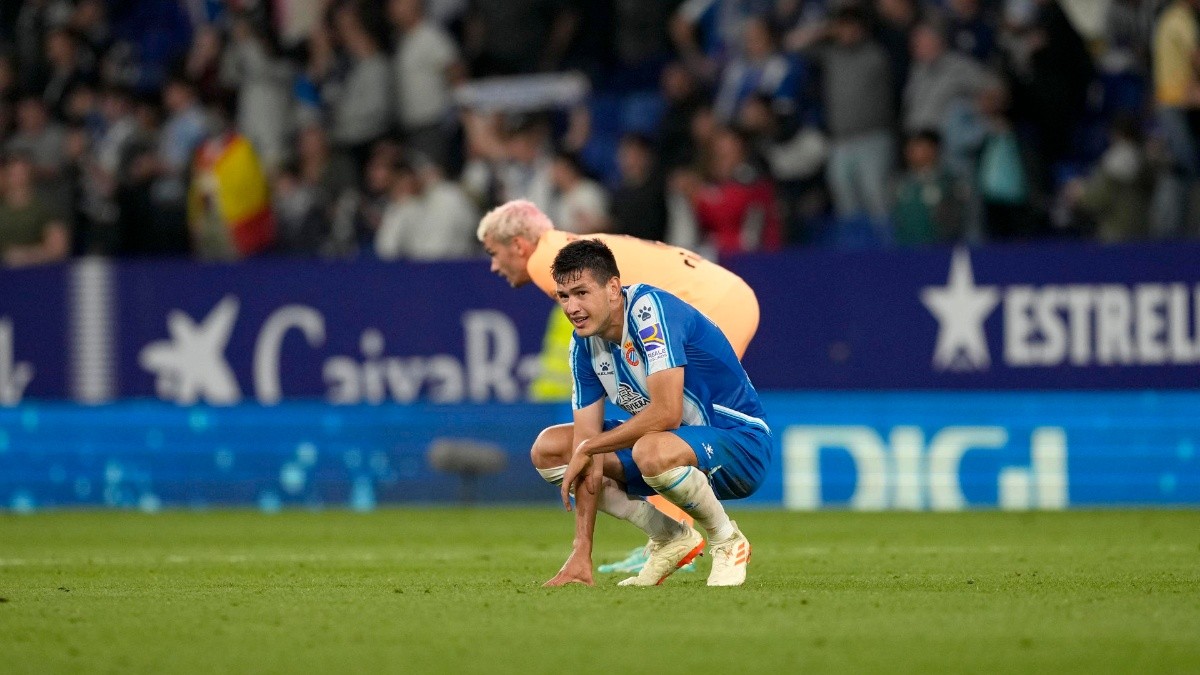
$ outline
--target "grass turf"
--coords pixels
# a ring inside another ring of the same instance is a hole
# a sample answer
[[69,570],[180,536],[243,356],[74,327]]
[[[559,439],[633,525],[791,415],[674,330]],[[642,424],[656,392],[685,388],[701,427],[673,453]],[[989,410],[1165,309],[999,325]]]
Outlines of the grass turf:
[[[659,588],[617,588],[618,576],[598,576],[597,588],[541,589],[539,583],[556,572],[570,541],[570,516],[550,509],[402,509],[363,514],[343,512],[228,512],[143,514],[96,512],[0,516],[0,671],[7,672],[637,672],[1194,672],[1200,665],[1200,513],[1190,511],[913,514],[742,512],[736,516],[755,547],[748,583],[737,589],[707,589],[705,557],[697,573],[676,575]],[[598,529],[597,563],[622,555],[640,540],[629,526],[602,519]]]

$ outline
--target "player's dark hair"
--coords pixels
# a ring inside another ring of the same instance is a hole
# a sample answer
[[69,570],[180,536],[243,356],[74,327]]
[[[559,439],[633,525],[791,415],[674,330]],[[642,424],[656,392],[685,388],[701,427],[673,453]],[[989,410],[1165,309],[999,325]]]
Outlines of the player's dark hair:
[[597,282],[603,285],[611,279],[620,275],[614,255],[607,245],[596,239],[579,239],[564,246],[556,255],[551,266],[551,275],[557,283],[568,283],[575,280],[585,271],[590,271]]

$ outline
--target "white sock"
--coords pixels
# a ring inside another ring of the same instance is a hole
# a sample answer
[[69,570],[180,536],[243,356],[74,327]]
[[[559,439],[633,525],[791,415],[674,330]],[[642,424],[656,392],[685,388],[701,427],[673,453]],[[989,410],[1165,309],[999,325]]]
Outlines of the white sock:
[[543,479],[549,483],[556,486],[561,487],[567,468],[567,464],[547,469],[536,468],[536,469]]
[[723,541],[733,536],[734,527],[703,472],[690,465],[671,469],[657,476],[644,476],[646,483],[669,501],[679,507],[694,518],[709,534],[710,541],[717,542]]
[[661,541],[665,541],[681,534],[683,526],[656,508],[644,499],[627,493],[612,479],[605,477],[603,480],[598,509],[620,519],[628,521],[642,530],[651,538]]
[[[629,495],[612,479],[604,476],[597,506],[598,510],[619,519],[627,521],[641,529],[650,537],[662,541],[677,535],[682,526],[643,499]],[[567,466],[536,470],[547,482],[561,487]]]

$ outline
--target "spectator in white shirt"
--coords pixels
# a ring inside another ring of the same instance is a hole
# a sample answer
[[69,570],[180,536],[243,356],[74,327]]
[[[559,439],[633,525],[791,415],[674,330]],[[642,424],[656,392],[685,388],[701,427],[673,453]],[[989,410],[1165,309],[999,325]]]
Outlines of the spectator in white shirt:
[[380,258],[426,261],[465,258],[477,253],[474,232],[478,219],[478,214],[463,190],[455,183],[446,180],[437,166],[427,161],[417,160],[417,167],[402,159],[393,165],[393,178],[391,191],[375,241],[375,251]]
[[396,99],[395,110],[399,127],[409,148],[444,166],[447,162],[454,132],[452,112],[451,88],[465,80],[465,73],[455,41],[439,26],[425,18],[424,0],[390,0],[388,6],[389,19],[397,32],[397,42],[392,57],[392,66]]
[[381,259],[390,260],[406,257],[415,241],[419,239],[424,215],[420,200],[420,191],[419,182],[416,172],[410,163],[398,158],[391,166],[391,185],[383,215],[375,237],[375,252]]
[[341,86],[327,87],[323,94],[332,97],[332,124],[331,137],[339,149],[349,152],[358,164],[364,163],[372,143],[386,134],[391,125],[391,76],[388,61],[381,51],[374,37],[367,28],[355,5],[349,4],[338,8],[334,15],[334,24],[338,38],[350,56],[350,68]]

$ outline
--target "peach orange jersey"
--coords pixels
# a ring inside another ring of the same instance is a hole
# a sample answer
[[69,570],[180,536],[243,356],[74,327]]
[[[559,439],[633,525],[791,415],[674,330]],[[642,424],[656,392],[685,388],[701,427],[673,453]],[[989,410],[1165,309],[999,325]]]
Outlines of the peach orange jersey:
[[551,297],[555,295],[556,285],[550,273],[552,262],[558,251],[568,243],[582,237],[599,239],[612,250],[624,285],[640,283],[656,286],[680,298],[697,309],[715,323],[729,340],[739,358],[743,355],[757,329],[759,318],[759,305],[752,289],[736,274],[688,250],[666,244],[623,235],[602,234],[580,235],[551,229],[540,237],[537,248],[527,263],[527,270],[533,282]]

